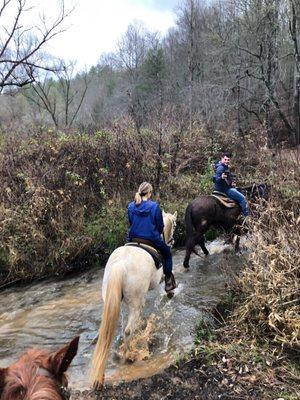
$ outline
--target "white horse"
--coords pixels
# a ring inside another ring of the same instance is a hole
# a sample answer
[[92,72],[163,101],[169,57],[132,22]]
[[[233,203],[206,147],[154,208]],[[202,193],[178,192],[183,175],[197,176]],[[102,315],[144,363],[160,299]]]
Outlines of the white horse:
[[[104,374],[111,344],[115,333],[119,317],[120,309],[122,299],[127,304],[129,311],[128,319],[124,333],[124,343],[125,349],[127,348],[140,318],[145,302],[145,296],[147,292],[155,287],[160,283],[163,273],[162,268],[157,269],[151,255],[141,248],[130,246],[122,246],[113,251],[109,258],[105,268],[102,290],[102,294],[104,305],[98,338],[92,361],[91,376],[94,388],[102,388],[104,380]],[[163,212],[164,228],[164,232],[163,236],[166,243],[173,243],[173,235],[176,224],[177,211],[173,214]]]

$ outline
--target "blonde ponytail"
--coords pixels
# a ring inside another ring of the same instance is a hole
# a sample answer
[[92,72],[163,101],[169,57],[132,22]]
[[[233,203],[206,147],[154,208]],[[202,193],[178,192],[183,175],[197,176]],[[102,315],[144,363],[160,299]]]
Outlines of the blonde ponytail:
[[135,203],[137,204],[141,204],[142,200],[142,198],[139,192],[136,192],[134,199]]
[[142,197],[153,191],[153,188],[151,184],[147,182],[143,182],[139,187],[138,192],[136,192],[134,199],[135,203],[137,204],[141,204],[142,200]]

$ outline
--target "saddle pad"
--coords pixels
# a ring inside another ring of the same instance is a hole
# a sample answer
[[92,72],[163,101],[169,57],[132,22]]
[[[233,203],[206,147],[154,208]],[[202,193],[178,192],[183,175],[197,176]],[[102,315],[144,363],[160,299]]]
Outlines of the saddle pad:
[[210,196],[216,198],[218,201],[226,207],[229,208],[233,208],[238,206],[238,204],[233,200],[229,198],[228,197],[224,198],[224,193],[221,197],[219,194],[213,194],[216,192],[212,192],[214,193]]
[[127,246],[128,246],[141,248],[147,252],[151,255],[154,261],[155,265],[157,269],[161,268],[163,265],[163,269],[165,266],[165,262],[163,256],[153,247],[145,244],[134,242],[129,242],[124,245]]
[[216,190],[211,194],[215,195],[223,197],[222,198],[231,200],[233,199],[229,199],[229,198],[224,192],[216,191]]

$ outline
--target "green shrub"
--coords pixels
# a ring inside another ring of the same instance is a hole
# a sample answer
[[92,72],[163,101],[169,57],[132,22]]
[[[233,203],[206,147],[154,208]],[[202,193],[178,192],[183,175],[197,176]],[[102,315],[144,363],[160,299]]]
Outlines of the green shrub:
[[85,233],[90,236],[97,249],[101,254],[101,258],[107,258],[116,247],[123,245],[126,241],[128,229],[127,209],[120,206],[112,206],[108,204],[102,208],[99,212],[93,215],[86,224],[85,229]]
[[194,341],[196,346],[201,345],[203,341],[208,341],[212,339],[214,335],[213,332],[213,327],[212,322],[207,319],[202,318],[197,325],[195,339]]
[[213,190],[213,183],[212,179],[214,174],[214,162],[209,157],[205,171],[200,175],[199,186],[199,193],[204,194],[211,194]]
[[211,228],[213,229],[209,229],[205,234],[205,239],[208,241],[212,241],[214,240],[219,236],[220,232],[219,230],[215,229]]

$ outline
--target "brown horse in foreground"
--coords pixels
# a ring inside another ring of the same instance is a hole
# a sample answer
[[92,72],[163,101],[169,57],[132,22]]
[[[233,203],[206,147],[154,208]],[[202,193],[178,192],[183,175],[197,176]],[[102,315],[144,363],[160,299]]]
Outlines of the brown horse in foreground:
[[[186,251],[183,265],[185,268],[189,268],[189,261],[191,253],[193,252],[198,255],[194,248],[198,244],[206,256],[209,253],[205,245],[205,239],[204,235],[210,227],[220,228],[228,233],[236,234],[238,238],[236,242],[235,249],[238,250],[239,244],[239,237],[241,233],[241,228],[238,223],[241,212],[240,208],[236,203],[236,207],[231,208],[227,208],[217,199],[210,195],[201,196],[193,200],[187,207],[185,215],[186,237]],[[262,199],[267,200],[267,186],[264,184],[255,184],[251,186],[239,189],[248,199],[254,201],[258,199]]]
[[67,378],[65,373],[77,352],[78,346],[79,336],[71,341],[68,345],[53,353],[44,350],[32,349],[20,357],[18,361],[6,368],[0,368],[0,400],[64,400],[68,398],[66,390],[68,383]]

